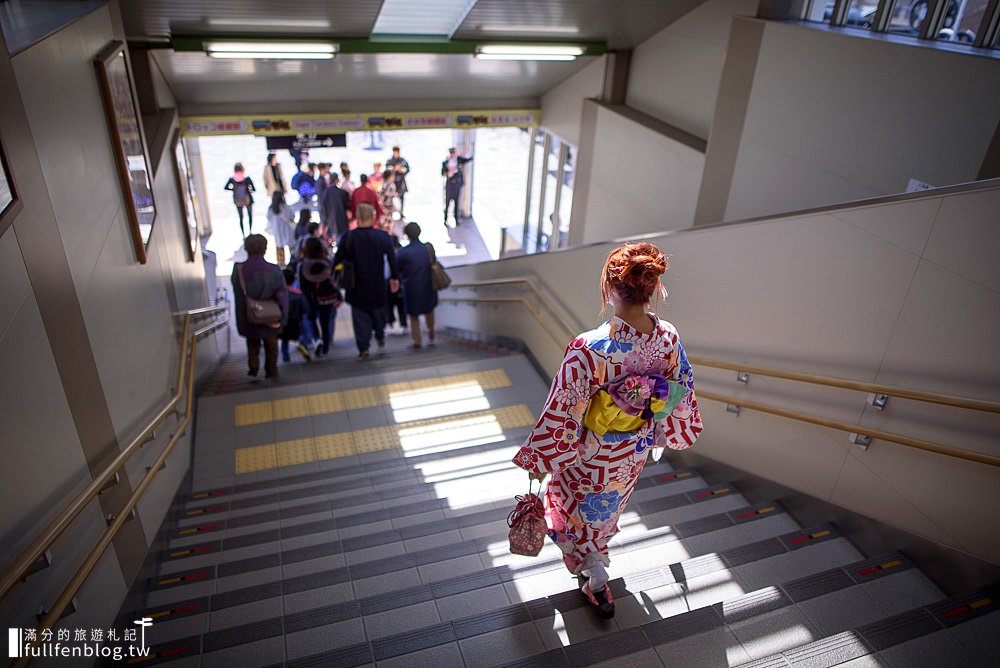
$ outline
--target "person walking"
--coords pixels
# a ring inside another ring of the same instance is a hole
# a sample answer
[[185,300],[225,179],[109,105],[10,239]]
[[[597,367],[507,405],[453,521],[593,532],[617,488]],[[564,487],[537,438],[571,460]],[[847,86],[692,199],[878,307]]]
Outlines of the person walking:
[[264,169],[263,176],[263,180],[268,198],[273,200],[274,192],[280,192],[283,194],[288,191],[288,185],[283,173],[282,168],[278,161],[277,154],[273,152],[269,152],[267,159],[267,163]]
[[395,218],[394,220],[396,189],[394,179],[394,171],[387,169],[382,174],[382,186],[378,194],[382,210],[382,216],[380,220],[382,229],[391,235],[395,233]]
[[454,202],[454,215],[456,228],[460,223],[458,204],[464,182],[464,176],[463,169],[465,164],[474,158],[459,156],[453,146],[449,151],[449,156],[443,161],[441,174],[445,179],[445,196],[444,223],[447,227],[449,203]]
[[401,148],[397,145],[392,147],[392,155],[386,162],[386,167],[392,170],[395,175],[395,183],[398,199],[399,197],[399,213],[402,218],[404,215],[404,209],[405,195],[408,190],[406,176],[409,172],[410,168],[407,160],[401,156]]
[[359,205],[366,204],[372,206],[378,218],[382,216],[382,207],[378,195],[373,189],[367,175],[363,174],[360,177],[360,185],[351,192],[350,199],[350,210],[355,221],[359,219],[358,210]]
[[420,241],[421,227],[415,222],[408,222],[403,231],[408,240],[408,245],[397,251],[397,258],[404,296],[404,307],[408,315],[413,348],[422,348],[420,316],[423,315],[427,329],[428,345],[434,346],[435,330],[434,310],[438,303],[438,295],[432,284],[431,264],[437,259],[432,244]]
[[276,258],[279,265],[285,265],[286,247],[290,249],[296,245],[295,230],[295,211],[284,201],[284,193],[276,190],[272,197],[272,203],[267,212],[268,223],[265,231],[275,239],[276,247]]
[[[255,187],[251,179],[246,175],[244,166],[237,162],[234,166],[234,172],[225,185],[224,189],[233,192],[233,199],[237,212],[242,236],[246,238],[248,232],[252,234],[252,214],[253,194]],[[244,231],[244,210],[246,210],[247,220],[247,227]]]
[[[392,292],[399,290],[399,276],[395,255],[389,235],[373,227],[375,219],[375,209],[369,204],[359,204],[358,209],[358,228],[349,231],[339,239],[333,263],[335,267],[342,267],[345,260],[353,264],[354,286],[346,291],[346,300],[351,306],[351,315],[359,357],[363,359],[369,356],[370,343],[373,335],[380,349],[385,347],[386,283]],[[384,270],[386,261],[389,266],[389,277],[387,282]]]
[[[264,349],[265,376],[270,379],[278,376],[277,364],[278,354],[278,334],[288,319],[288,295],[284,278],[280,268],[264,259],[267,246],[267,238],[258,234],[250,234],[243,243],[249,258],[244,262],[235,264],[231,278],[235,303],[235,311],[238,333],[246,339],[248,358],[248,376],[258,377],[260,361],[260,349]],[[246,310],[247,296],[259,300],[274,300],[281,310],[281,322],[270,325],[253,324],[248,321]]]
[[608,542],[619,531],[618,523],[649,455],[658,460],[665,447],[681,451],[693,445],[703,427],[694,391],[692,371],[675,327],[648,309],[652,295],[666,296],[660,278],[668,266],[666,257],[654,244],[644,242],[624,245],[609,253],[601,274],[601,298],[614,309],[614,317],[595,329],[579,335],[569,343],[563,361],[553,381],[541,417],[512,461],[536,481],[552,475],[545,490],[547,534],[561,550],[566,568],[578,577],[583,595],[604,619],[614,616],[614,601],[608,584]]
[[330,185],[324,192],[320,203],[322,220],[325,227],[325,234],[332,238],[338,238],[348,230],[348,212],[350,208],[350,198],[349,193],[338,186],[338,175],[332,172]]
[[351,179],[351,171],[347,162],[341,162],[339,167],[341,172],[340,187],[350,195],[356,187],[356,185]]
[[332,274],[333,267],[328,254],[328,247],[317,237],[308,237],[303,246],[303,257],[299,267],[299,285],[309,305],[308,320],[315,325],[317,321],[322,340],[315,347],[315,357],[320,358],[328,354],[333,337],[337,307],[340,301],[340,293],[333,281]]

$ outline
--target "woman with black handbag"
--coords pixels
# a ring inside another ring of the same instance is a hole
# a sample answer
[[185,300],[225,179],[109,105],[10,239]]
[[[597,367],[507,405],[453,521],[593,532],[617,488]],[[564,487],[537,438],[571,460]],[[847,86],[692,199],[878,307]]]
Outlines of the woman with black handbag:
[[288,308],[288,297],[283,275],[280,268],[264,259],[267,246],[267,238],[258,234],[250,234],[243,242],[249,258],[243,263],[236,263],[231,278],[235,303],[235,311],[238,333],[246,339],[248,354],[248,376],[255,377],[259,374],[260,350],[263,346],[265,357],[265,374],[267,378],[277,378],[278,333],[286,323]]

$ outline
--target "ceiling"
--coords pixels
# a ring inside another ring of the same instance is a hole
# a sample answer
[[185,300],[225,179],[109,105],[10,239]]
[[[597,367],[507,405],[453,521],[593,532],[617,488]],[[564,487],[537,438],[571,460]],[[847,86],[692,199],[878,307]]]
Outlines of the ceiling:
[[[394,101],[446,99],[482,100],[483,106],[537,98],[594,60],[585,56],[573,62],[480,61],[470,55],[374,53],[341,53],[331,61],[279,61],[217,60],[199,52],[177,52],[168,48],[153,49],[154,57],[181,106],[196,110],[229,104],[273,106],[285,104],[289,112],[305,105],[329,102],[336,104],[369,100],[387,103]],[[126,35],[131,44],[160,43],[180,35],[302,36],[369,39],[383,3],[379,0],[126,0],[120,3]],[[477,0],[452,35],[452,39],[502,41],[506,39],[605,42],[610,49],[634,47],[698,5],[701,0]],[[431,5],[435,0],[410,0]]]

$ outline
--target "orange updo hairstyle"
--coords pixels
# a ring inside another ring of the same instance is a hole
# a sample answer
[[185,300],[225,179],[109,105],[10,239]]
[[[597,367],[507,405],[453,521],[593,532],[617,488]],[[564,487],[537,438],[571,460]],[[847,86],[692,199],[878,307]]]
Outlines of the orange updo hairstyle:
[[663,252],[652,243],[641,242],[626,244],[612,251],[606,259],[601,276],[600,287],[603,301],[606,305],[613,293],[626,303],[635,304],[647,304],[655,291],[661,295],[665,296],[666,292],[659,279],[668,267],[668,261]]

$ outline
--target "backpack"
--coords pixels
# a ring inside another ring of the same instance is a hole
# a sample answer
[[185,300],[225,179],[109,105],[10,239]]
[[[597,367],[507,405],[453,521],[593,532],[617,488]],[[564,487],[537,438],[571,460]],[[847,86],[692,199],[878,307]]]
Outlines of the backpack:
[[314,296],[317,303],[321,305],[335,304],[343,300],[340,291],[332,280],[332,268],[330,262],[323,259],[303,259],[302,274],[304,279],[315,285]]
[[250,205],[253,200],[249,188],[249,181],[245,179],[242,181],[233,181],[233,197],[236,205],[245,207]]

